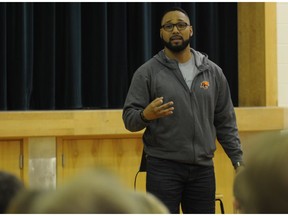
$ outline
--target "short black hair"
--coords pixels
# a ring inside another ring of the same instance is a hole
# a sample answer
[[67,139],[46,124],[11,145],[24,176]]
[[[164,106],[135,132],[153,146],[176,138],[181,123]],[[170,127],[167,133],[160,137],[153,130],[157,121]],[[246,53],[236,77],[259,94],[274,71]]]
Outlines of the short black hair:
[[188,18],[190,20],[188,13],[183,9],[179,7],[174,7],[170,8],[165,11],[164,12],[162,16],[160,25],[162,25],[162,21],[165,15],[170,12],[173,11],[179,11],[185,14]]
[[12,174],[4,171],[0,171],[0,214],[6,213],[6,211],[11,201],[17,194],[20,190],[24,188],[24,185],[20,179]]

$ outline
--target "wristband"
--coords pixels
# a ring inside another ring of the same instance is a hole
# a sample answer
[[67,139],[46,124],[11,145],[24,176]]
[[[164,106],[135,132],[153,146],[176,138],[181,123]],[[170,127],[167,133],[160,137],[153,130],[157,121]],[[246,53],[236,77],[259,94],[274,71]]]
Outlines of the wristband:
[[237,161],[235,165],[234,163],[234,168],[236,169],[241,166],[244,166],[244,163],[241,161],[238,162]]
[[145,122],[148,123],[151,122],[147,119],[145,117],[143,113],[143,109],[140,113],[140,115],[141,119]]

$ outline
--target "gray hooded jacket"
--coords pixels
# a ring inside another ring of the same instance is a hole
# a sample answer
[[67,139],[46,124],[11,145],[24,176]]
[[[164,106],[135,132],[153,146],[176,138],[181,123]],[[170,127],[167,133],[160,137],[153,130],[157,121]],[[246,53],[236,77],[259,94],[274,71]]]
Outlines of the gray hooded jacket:
[[[191,90],[188,87],[180,71],[177,61],[167,59],[163,50],[156,55],[144,64],[135,72],[128,92],[123,111],[123,118],[126,128],[131,131],[138,131],[147,127],[143,135],[144,149],[147,155],[159,158],[172,160],[185,163],[212,166],[213,162],[214,153],[216,149],[216,137],[231,160],[233,165],[242,161],[242,153],[233,105],[231,100],[229,87],[226,79],[220,67],[208,59],[208,56],[191,49],[194,56],[196,65],[198,71],[192,83]],[[174,102],[174,110],[172,115],[147,122],[142,120],[140,113],[146,106],[156,98],[164,96],[164,103],[170,101]]]

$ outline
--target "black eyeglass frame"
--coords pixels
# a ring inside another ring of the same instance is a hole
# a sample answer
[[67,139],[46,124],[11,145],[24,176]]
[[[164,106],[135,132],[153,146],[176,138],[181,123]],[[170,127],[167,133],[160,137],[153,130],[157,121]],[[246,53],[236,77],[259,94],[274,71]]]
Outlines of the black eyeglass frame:
[[[178,30],[179,31],[183,31],[184,30],[189,26],[191,26],[187,23],[182,21],[174,24],[172,23],[167,23],[161,26],[161,29],[162,27],[165,31],[170,32],[172,32],[175,26],[176,26],[176,27]],[[180,25],[178,24],[185,24],[186,25],[185,28],[181,29],[178,29],[180,28],[176,25]],[[171,30],[164,29],[166,28],[164,27],[168,25],[172,25],[173,26]]]

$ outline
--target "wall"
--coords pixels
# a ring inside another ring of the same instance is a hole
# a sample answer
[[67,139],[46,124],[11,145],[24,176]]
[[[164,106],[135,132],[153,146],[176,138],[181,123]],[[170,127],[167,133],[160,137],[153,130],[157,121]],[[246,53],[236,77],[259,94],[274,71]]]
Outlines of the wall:
[[288,3],[284,2],[278,2],[277,5],[277,55],[278,59],[277,63],[278,69],[278,106],[288,106]]
[[[143,131],[132,133],[128,131],[124,128],[122,117],[122,110],[102,110],[70,111],[66,110],[64,111],[50,111],[0,112],[0,169],[11,171],[21,178],[30,187],[55,188],[57,184],[62,184],[72,176],[88,166],[98,165],[106,167],[115,171],[127,185],[132,188],[135,175],[139,166],[143,147],[141,138]],[[288,128],[288,107],[252,107],[248,108],[237,108],[235,109],[240,136],[242,142],[244,153],[248,151],[251,146],[248,141],[251,136],[262,131],[282,131]],[[230,161],[221,146],[217,145],[217,149],[214,160],[215,166],[217,193],[223,194],[223,199],[226,213],[233,213],[233,201],[232,186],[235,173]],[[142,174],[137,183],[137,189],[144,189],[145,183],[145,178]]]

